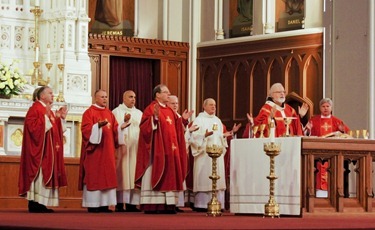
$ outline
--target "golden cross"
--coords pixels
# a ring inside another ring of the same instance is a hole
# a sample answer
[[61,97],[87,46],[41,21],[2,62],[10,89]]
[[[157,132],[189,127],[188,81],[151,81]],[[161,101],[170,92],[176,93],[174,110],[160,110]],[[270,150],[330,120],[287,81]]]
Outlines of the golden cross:
[[326,130],[324,131],[328,131],[329,128],[331,128],[331,125],[328,125],[328,123],[326,121],[322,127]]
[[170,117],[168,115],[166,120],[171,126],[172,122],[172,121]]
[[174,144],[173,142],[172,145],[172,149],[173,151],[177,149],[177,148]]

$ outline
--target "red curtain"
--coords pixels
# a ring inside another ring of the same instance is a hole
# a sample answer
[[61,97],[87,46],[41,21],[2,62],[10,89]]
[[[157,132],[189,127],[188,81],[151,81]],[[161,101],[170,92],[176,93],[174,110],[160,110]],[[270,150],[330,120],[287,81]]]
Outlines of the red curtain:
[[154,85],[155,81],[153,71],[156,60],[149,59],[131,58],[127,57],[111,56],[110,61],[110,76],[109,93],[108,91],[109,99],[109,109],[113,109],[122,103],[122,99],[123,93],[127,90],[133,90],[136,94],[136,107],[142,111],[152,100],[152,92]]

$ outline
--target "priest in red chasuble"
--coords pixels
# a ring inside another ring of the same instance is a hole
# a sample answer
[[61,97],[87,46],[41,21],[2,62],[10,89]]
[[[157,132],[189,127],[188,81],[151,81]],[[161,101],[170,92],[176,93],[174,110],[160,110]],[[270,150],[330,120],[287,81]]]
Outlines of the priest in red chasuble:
[[[321,114],[313,116],[306,125],[306,129],[307,135],[313,136],[324,137],[332,135],[336,132],[344,133],[348,133],[350,129],[347,125],[345,125],[343,121],[336,117],[332,115],[332,104],[333,104],[332,100],[328,98],[325,98],[320,101],[319,105]],[[327,189],[328,191],[327,174],[328,162],[322,163],[318,162],[316,166],[318,171],[316,178],[316,193],[317,197],[328,197]]]
[[178,204],[179,192],[184,190],[183,183],[186,177],[187,171],[187,158],[186,147],[184,137],[184,126],[180,117],[167,105],[170,92],[166,85],[161,84],[155,87],[153,91],[153,96],[155,100],[144,110],[141,121],[135,180],[136,185],[141,188],[141,207],[145,212],[150,214],[155,213],[176,214],[176,204]]
[[[284,88],[281,83],[276,83],[271,86],[269,91],[269,95],[265,103],[261,109],[257,117],[253,118],[251,114],[248,114],[249,123],[247,125],[243,134],[243,138],[248,138],[251,132],[251,128],[255,125],[256,126],[264,125],[264,136],[267,137],[269,136],[269,129],[268,125],[273,118],[275,122],[275,136],[280,137],[284,136],[287,132],[285,121],[288,118],[292,120],[289,126],[289,136],[303,136],[301,121],[300,123],[300,116],[303,117],[306,113],[309,107],[304,103],[300,109],[299,107],[299,114],[290,106],[284,103],[286,98],[286,93]],[[260,132],[259,128],[256,136],[258,137]]]
[[95,93],[95,104],[89,107],[84,113],[82,117],[82,123],[81,127],[82,135],[82,140],[80,164],[79,187],[83,192],[82,206],[88,208],[88,212],[113,212],[108,207],[117,204],[116,195],[117,182],[115,160],[115,150],[120,144],[124,144],[123,139],[119,139],[119,136],[124,137],[123,131],[130,123],[124,121],[119,126],[114,115],[107,107],[108,98],[107,93],[103,90],[97,90]]
[[59,193],[58,189],[67,185],[67,180],[64,167],[63,144],[63,132],[64,127],[62,121],[67,116],[67,109],[65,106],[56,111],[56,114],[51,110],[53,102],[53,93],[51,87],[44,86],[35,90],[35,101],[29,109],[26,115],[24,123],[24,129],[21,154],[19,178],[19,195],[26,197],[28,201],[28,206],[29,212],[36,213],[48,213],[54,211],[45,206],[59,206]]

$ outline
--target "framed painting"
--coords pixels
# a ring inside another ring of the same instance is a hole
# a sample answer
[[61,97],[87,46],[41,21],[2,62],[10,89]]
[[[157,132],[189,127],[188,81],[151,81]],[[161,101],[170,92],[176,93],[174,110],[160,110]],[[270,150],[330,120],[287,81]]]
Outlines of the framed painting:
[[89,16],[91,20],[89,23],[89,33],[94,33],[106,35],[134,36],[134,0],[89,0]]

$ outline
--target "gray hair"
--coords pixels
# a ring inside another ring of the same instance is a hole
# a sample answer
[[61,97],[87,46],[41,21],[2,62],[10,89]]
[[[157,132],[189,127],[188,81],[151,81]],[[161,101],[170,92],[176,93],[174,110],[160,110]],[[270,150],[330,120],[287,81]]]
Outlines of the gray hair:
[[332,108],[333,104],[333,103],[331,99],[329,98],[324,98],[320,100],[319,105],[320,106],[325,103],[331,104],[330,105]]
[[212,100],[212,101],[216,101],[212,98],[208,98],[204,100],[203,105],[204,106],[205,106],[209,103],[208,102]]
[[274,92],[278,90],[275,90],[281,87],[284,89],[284,86],[280,83],[275,83],[270,87],[269,91],[269,95],[267,96],[272,97],[272,93],[274,93]]

